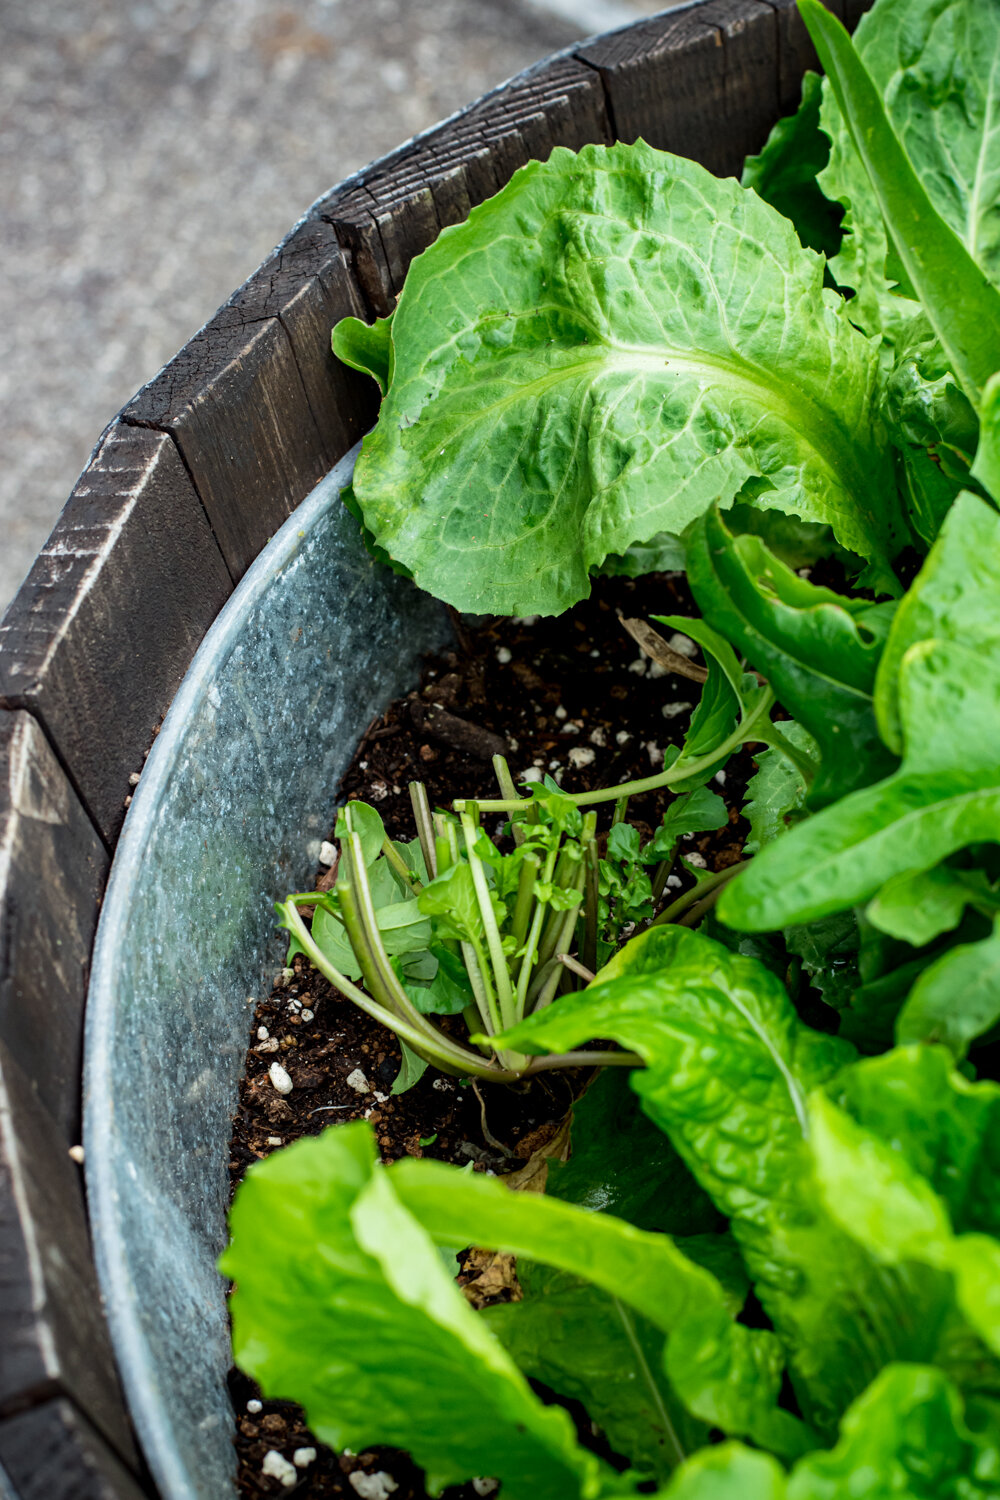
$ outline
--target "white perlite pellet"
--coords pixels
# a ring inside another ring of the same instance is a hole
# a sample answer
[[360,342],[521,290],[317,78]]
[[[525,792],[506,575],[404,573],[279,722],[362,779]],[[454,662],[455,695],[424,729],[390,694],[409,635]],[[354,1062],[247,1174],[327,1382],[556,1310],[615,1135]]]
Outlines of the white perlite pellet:
[[599,726],[592,730],[589,736],[590,743],[598,748],[605,748],[607,744],[607,740],[606,733],[603,727]]
[[689,865],[699,869],[707,869],[707,863],[705,857],[696,851],[684,856]]
[[497,648],[496,653],[496,658],[500,664],[508,664],[512,658],[512,652],[506,647],[502,646]]
[[565,720],[568,716],[568,712],[564,706],[560,705],[554,710],[554,716],[560,720]]
[[628,672],[639,676],[645,676],[648,665],[646,657],[639,657],[632,661],[628,667]]
[[258,1027],[257,1034],[258,1041],[266,1041],[269,1037],[269,1032],[266,1026],[262,1025]]
[[270,1081],[276,1092],[282,1095],[287,1095],[292,1091],[293,1085],[290,1075],[280,1063],[275,1062],[270,1065],[269,1072]]
[[281,989],[286,988],[291,983],[295,976],[293,968],[285,967],[278,972],[275,981],[275,987]]
[[289,1488],[296,1484],[299,1476],[295,1467],[277,1450],[272,1449],[267,1452],[262,1462],[262,1472],[265,1476],[277,1479],[284,1487]]
[[664,667],[658,662],[652,661],[649,668],[648,675],[650,678],[655,680],[668,675],[668,669]]
[[495,1494],[499,1487],[499,1480],[491,1478],[473,1478],[471,1482],[473,1489],[477,1496],[485,1497]]
[[292,1460],[296,1467],[301,1468],[306,1468],[317,1459],[317,1448],[309,1446],[299,1448],[294,1451]]
[[366,1076],[360,1068],[355,1068],[347,1077],[346,1082],[348,1086],[356,1092],[363,1095],[370,1092],[370,1087]]
[[398,1485],[391,1475],[384,1471],[367,1474],[359,1470],[348,1475],[350,1485],[363,1500],[387,1500],[390,1495],[398,1489]]
[[529,783],[540,782],[543,778],[544,770],[536,765],[532,765],[525,770],[520,779],[525,783]]
[[687,636],[676,631],[670,637],[668,643],[673,650],[689,658],[695,657],[698,649],[695,643]]
[[247,1412],[253,1415],[259,1414],[263,1408],[263,1403],[258,1399],[252,1398],[246,1402],[246,1408]]
[[692,708],[691,702],[684,700],[677,700],[661,704],[661,713],[664,718],[668,719],[672,719],[686,712]]
[[334,845],[329,841],[325,840],[320,844],[319,862],[326,867],[330,867],[335,863],[337,856],[337,851]]
[[645,744],[651,767],[655,768],[663,764],[664,752],[655,742],[651,741]]
[[568,759],[571,766],[577,770],[593,764],[596,758],[596,753],[592,748],[581,746],[571,748],[568,754]]
[[313,1021],[315,1013],[310,1008],[304,1008],[301,1012],[301,1019],[307,1023]]
[[628,731],[621,730],[615,733],[615,740],[617,745],[623,746],[629,742],[632,736]]

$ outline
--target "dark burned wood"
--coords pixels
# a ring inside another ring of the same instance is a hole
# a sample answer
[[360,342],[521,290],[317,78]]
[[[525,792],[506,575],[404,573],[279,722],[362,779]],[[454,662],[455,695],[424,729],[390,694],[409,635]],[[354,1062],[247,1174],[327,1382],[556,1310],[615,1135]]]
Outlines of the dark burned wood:
[[108,856],[34,719],[26,713],[1,713],[0,720],[0,1041],[33,1084],[39,1102],[58,1128],[65,1148],[79,1140],[79,1097],[84,997],[88,962],[108,866]]
[[599,71],[607,91],[613,126],[619,140],[633,141],[641,137],[653,145],[695,159],[719,175],[739,174],[745,154],[759,150],[780,111],[776,38],[778,25],[776,13],[764,0],[710,0],[707,4],[660,16],[580,48],[577,55]]
[[[779,78],[779,101],[781,114],[791,113],[797,106],[800,99],[802,75],[809,69],[818,70],[819,65],[816,53],[797,8],[796,0],[765,0],[775,10],[778,20]],[[874,0],[823,0],[826,7],[852,30],[863,12],[870,7]]]
[[123,421],[170,432],[178,445],[233,577],[239,579],[272,534],[370,423],[373,413],[370,381],[334,362],[329,352],[330,325],[341,316],[365,310],[335,233],[320,220],[302,225],[120,415]]
[[5,1500],[3,1480],[5,1474],[14,1500],[147,1500],[148,1495],[109,1447],[68,1400],[56,1399],[0,1421],[0,1500]]
[[39,1103],[31,1083],[0,1040],[0,1413],[13,1412],[54,1393],[70,1395],[102,1434],[129,1458],[133,1448],[121,1401],[90,1252],[79,1168],[69,1156],[63,1134]]
[[142,769],[143,757],[203,635],[231,591],[233,584],[171,436],[116,423],[108,430],[0,627],[0,698],[6,707],[29,708],[44,726],[103,837],[113,845],[122,822],[131,773]]
[[435,239],[441,228],[465,218],[469,210],[504,185],[516,169],[532,158],[546,158],[557,144],[577,148],[591,141],[608,142],[610,136],[601,83],[593,71],[572,57],[564,55],[530,70],[425,136],[398,151],[332,194],[317,210],[352,252],[359,281],[374,312],[383,316],[391,310],[411,260]]
[[90,1256],[79,1171],[67,1151],[79,1138],[79,1088],[82,1021],[89,955],[108,864],[105,851],[34,720],[26,713],[1,713],[0,722],[0,786],[3,796],[0,974],[0,1413],[59,1389],[72,1394],[94,1423],[125,1452],[130,1448]]

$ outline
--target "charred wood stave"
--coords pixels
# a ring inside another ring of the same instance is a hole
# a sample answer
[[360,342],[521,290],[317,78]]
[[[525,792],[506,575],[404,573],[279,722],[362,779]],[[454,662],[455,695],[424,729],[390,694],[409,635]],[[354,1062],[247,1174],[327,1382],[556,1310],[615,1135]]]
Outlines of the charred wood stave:
[[611,137],[600,80],[591,69],[572,56],[563,56],[537,67],[379,163],[317,205],[317,212],[334,227],[343,245],[351,252],[360,284],[374,315],[387,316],[401,288],[411,260],[434,240],[442,228],[465,217],[469,209],[497,191],[519,167],[533,157],[546,158],[557,144],[577,148],[591,141],[607,142]]
[[0,875],[3,919],[0,925],[0,1414],[54,1392],[70,1394],[105,1438],[130,1458],[134,1451],[122,1407],[90,1251],[79,1170],[68,1151],[79,1140],[80,1066],[84,1000],[91,945],[108,864],[106,853],[34,719],[24,712],[0,712],[0,778],[5,800]]
[[368,382],[335,362],[328,352],[330,326],[342,315],[365,312],[346,258],[329,226],[307,220],[166,367],[122,410],[121,421],[172,434],[233,578],[239,580],[269,538],[370,422],[372,411]]
[[200,641],[232,589],[232,581],[185,468],[170,436],[115,422],[107,431],[22,587],[0,624],[0,700],[7,708],[26,708],[40,720],[106,844],[113,847],[123,820],[130,773],[141,770],[143,758]]
[[152,1492],[144,1488],[111,1448],[67,1399],[53,1399],[0,1421],[0,1500],[8,1500],[5,1483],[11,1500],[147,1500]]

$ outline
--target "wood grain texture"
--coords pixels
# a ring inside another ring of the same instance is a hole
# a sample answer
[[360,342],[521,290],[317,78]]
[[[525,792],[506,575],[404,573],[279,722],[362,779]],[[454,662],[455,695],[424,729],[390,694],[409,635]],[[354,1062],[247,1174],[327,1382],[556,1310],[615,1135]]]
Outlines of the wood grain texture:
[[123,1408],[91,1256],[79,1168],[69,1156],[62,1133],[40,1103],[31,1082],[0,1040],[0,1413],[9,1412],[56,1393],[71,1396],[106,1439],[128,1458],[135,1454]]
[[316,212],[334,228],[342,244],[352,254],[358,278],[373,312],[384,317],[391,309],[412,259],[436,238],[441,229],[464,218],[470,209],[498,190],[518,168],[534,157],[545,159],[556,144],[577,148],[591,141],[609,141],[610,135],[601,82],[592,69],[565,55],[537,66],[362,173],[317,205]]
[[577,49],[577,56],[599,71],[606,89],[616,137],[627,142],[642,138],[653,145],[696,160],[720,175],[739,174],[745,154],[759,150],[779,112],[778,17],[766,0],[709,0],[704,4],[665,14]]
[[107,854],[34,718],[24,712],[0,713],[0,1038],[13,1062],[31,1079],[37,1099],[58,1130],[64,1149],[79,1140],[79,1105],[83,1013],[89,958],[108,867]]
[[122,411],[121,421],[172,433],[234,579],[239,579],[270,537],[363,430],[371,415],[368,381],[328,360],[329,324],[344,313],[365,310],[336,235],[320,222],[302,224],[192,340]]
[[200,641],[232,589],[232,581],[171,436],[115,422],[103,438],[27,578],[0,624],[0,701],[9,708],[29,708],[44,727],[108,846],[116,840],[124,814],[130,773],[141,771],[143,758]]
[[[779,101],[782,114],[793,112],[800,101],[802,76],[808,69],[819,70],[819,65],[816,53],[797,8],[796,0],[764,0],[775,11],[778,23],[779,71]],[[852,30],[865,10],[869,9],[874,0],[822,0],[826,7]]]
[[54,757],[37,722],[26,712],[0,712],[0,900],[3,906],[0,927],[0,1413],[53,1388],[71,1392],[101,1430],[125,1452],[130,1448],[91,1260],[79,1171],[67,1149],[78,1141],[82,1024],[89,955],[108,863],[104,848]]
[[4,1500],[2,1478],[5,1474],[14,1500],[147,1500],[152,1491],[144,1489],[68,1399],[56,1399],[0,1421],[0,1500]]

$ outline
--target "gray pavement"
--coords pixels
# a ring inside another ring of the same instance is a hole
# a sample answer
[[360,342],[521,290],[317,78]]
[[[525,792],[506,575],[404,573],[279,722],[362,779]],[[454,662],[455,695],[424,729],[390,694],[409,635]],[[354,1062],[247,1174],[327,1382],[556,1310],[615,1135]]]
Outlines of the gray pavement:
[[0,609],[19,585],[105,424],[254,269],[314,199],[346,175],[549,52],[626,15],[664,7],[645,0],[67,0],[0,0]]

